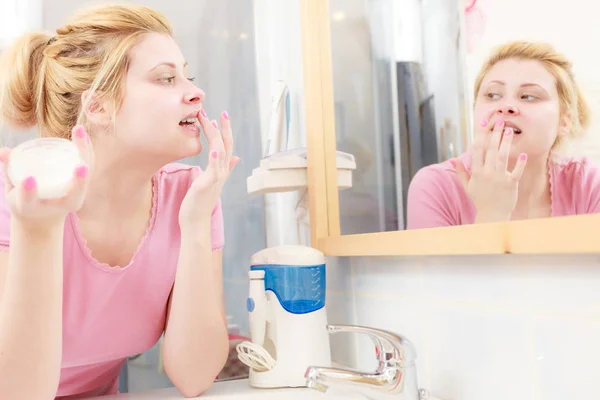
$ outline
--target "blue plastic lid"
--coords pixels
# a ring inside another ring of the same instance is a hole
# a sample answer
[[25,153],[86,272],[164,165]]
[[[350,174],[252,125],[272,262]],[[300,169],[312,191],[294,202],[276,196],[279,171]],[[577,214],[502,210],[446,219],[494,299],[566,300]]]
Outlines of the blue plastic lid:
[[283,308],[287,311],[294,314],[303,314],[316,311],[324,307],[325,303],[326,283],[325,268],[325,264],[310,266],[294,266],[286,265],[271,264],[251,266],[251,270],[265,270],[265,290],[271,290],[277,297]]

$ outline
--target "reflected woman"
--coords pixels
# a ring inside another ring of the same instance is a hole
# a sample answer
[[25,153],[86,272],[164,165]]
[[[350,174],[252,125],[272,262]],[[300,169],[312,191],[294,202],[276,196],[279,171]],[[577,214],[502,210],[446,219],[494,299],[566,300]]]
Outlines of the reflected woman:
[[600,211],[600,168],[587,159],[559,156],[557,151],[568,139],[582,134],[589,123],[589,109],[575,81],[571,63],[548,44],[518,41],[505,44],[494,51],[483,67],[475,82],[474,127],[474,142],[471,149],[457,158],[423,168],[415,176],[409,188],[407,210],[407,229],[415,229],[595,213]]

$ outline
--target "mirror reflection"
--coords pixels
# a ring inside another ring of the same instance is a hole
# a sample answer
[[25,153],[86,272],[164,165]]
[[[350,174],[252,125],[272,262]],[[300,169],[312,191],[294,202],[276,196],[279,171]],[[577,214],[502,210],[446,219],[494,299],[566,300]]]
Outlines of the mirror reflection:
[[[582,150],[593,120],[587,93],[582,90],[581,69],[567,51],[574,40],[540,34],[534,36],[523,30],[501,35],[503,11],[494,2],[462,1],[380,1],[358,0],[330,2],[337,149],[354,154],[357,164],[352,188],[340,192],[340,218],[342,235],[408,229],[416,229],[594,213],[598,212],[598,187],[600,181],[596,158]],[[539,22],[540,32],[555,25]],[[514,21],[527,20],[526,11]]]
[[469,144],[468,130],[464,129],[466,119],[463,44],[460,10],[458,1],[412,1],[332,0],[330,4],[331,20],[331,43],[337,149],[355,155],[357,168],[354,172],[352,188],[340,192],[340,220],[342,234],[363,233],[404,229],[406,225],[406,207],[410,182],[421,168],[450,158],[462,153]]

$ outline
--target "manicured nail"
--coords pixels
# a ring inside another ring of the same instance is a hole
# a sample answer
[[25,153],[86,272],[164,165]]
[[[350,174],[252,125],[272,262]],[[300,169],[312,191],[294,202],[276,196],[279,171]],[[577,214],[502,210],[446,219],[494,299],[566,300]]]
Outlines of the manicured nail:
[[218,129],[218,125],[216,121],[214,120],[213,119],[212,124],[213,126]]
[[87,166],[80,166],[76,169],[76,173],[77,177],[81,178],[85,178],[88,174],[89,170],[88,170]]
[[503,120],[498,120],[496,123],[496,127],[500,127],[504,122]]
[[454,167],[456,167],[456,161],[454,159],[451,159],[449,160],[450,164]]
[[25,190],[25,191],[29,191],[34,190],[36,186],[36,182],[34,177],[30,176],[23,181],[23,186]]
[[77,126],[79,127],[75,128],[75,134],[79,139],[83,139],[86,137],[86,133],[84,128],[82,127],[84,126]]
[[527,154],[523,153],[520,155],[520,160],[525,161],[527,158]]
[[211,154],[212,158],[216,159],[218,155],[216,151],[212,151]]
[[223,115],[224,119],[229,120],[229,116],[226,110],[225,112],[224,110]]
[[207,118],[207,115],[204,109],[203,108],[200,112],[200,114],[203,116],[201,117]]
[[482,126],[480,127],[485,127],[488,123],[488,121],[484,119],[485,120],[482,120],[480,124]]
[[509,128],[505,129],[504,133],[505,135],[509,135],[513,134],[513,130],[512,128]]

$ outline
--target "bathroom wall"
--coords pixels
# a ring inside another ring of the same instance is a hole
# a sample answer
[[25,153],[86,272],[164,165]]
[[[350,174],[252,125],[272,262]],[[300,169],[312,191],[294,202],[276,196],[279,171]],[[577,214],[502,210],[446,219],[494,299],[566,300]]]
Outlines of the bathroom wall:
[[538,40],[550,42],[573,62],[576,77],[586,94],[592,108],[593,122],[586,137],[582,141],[574,142],[571,151],[575,153],[588,155],[596,160],[600,160],[600,75],[598,69],[600,58],[596,50],[600,45],[600,24],[596,21],[600,7],[599,3],[582,0],[573,0],[566,2],[551,2],[543,0],[476,0],[474,14],[466,19],[473,27],[472,49],[467,58],[469,77],[469,84],[471,89],[480,65],[494,46],[510,40]]
[[[443,400],[504,400],[508,399],[557,400],[597,397],[598,361],[600,354],[600,257],[584,255],[562,256],[507,256],[494,256],[329,258],[327,266],[327,309],[330,323],[348,323],[387,329],[405,335],[416,346],[419,385]],[[333,359],[362,368],[374,367],[374,350],[369,340],[338,336],[332,337]]]

